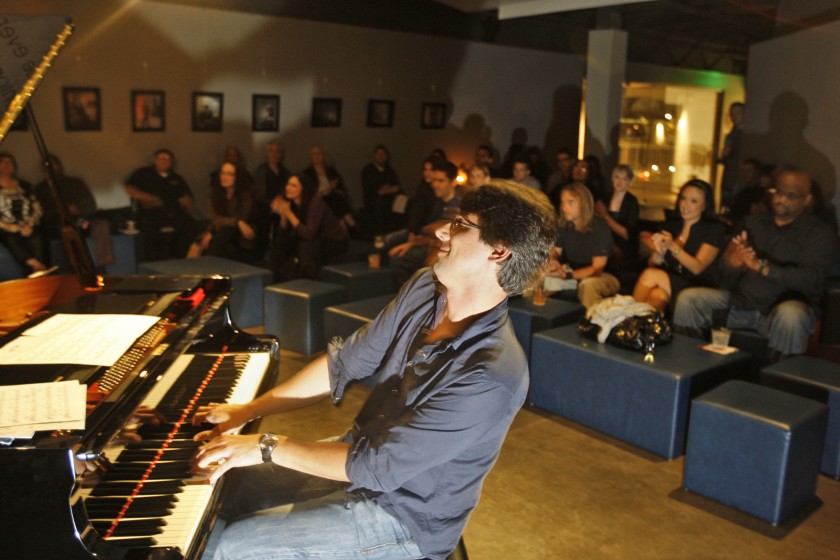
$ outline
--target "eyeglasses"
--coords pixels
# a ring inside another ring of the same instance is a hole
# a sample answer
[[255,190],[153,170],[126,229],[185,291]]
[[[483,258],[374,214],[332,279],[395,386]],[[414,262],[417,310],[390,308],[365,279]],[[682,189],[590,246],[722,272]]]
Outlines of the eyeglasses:
[[474,229],[480,231],[480,226],[467,221],[466,219],[460,216],[456,216],[451,223],[451,227],[455,229],[463,228],[467,228]]
[[776,189],[771,191],[773,196],[782,197],[790,201],[798,200],[804,198],[808,194],[801,194],[791,191],[783,191]]

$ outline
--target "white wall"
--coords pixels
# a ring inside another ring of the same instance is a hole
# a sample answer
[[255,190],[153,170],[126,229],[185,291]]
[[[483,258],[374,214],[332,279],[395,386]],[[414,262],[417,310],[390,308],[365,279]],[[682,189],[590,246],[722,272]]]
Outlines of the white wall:
[[822,187],[827,199],[837,205],[837,170],[840,165],[840,152],[838,148],[837,131],[840,127],[840,113],[837,109],[837,93],[840,89],[840,72],[836,71],[840,49],[840,21],[754,45],[750,50],[749,67],[747,79],[747,105],[743,157],[753,156],[776,165],[794,165],[810,172]]
[[[251,94],[281,94],[281,137],[287,147],[286,165],[296,170],[306,165],[306,152],[311,143],[323,143],[359,201],[358,174],[378,142],[389,145],[396,168],[407,188],[413,189],[419,177],[419,162],[433,147],[443,147],[455,163],[471,163],[476,144],[489,141],[504,153],[516,128],[526,128],[528,143],[552,149],[562,144],[575,145],[584,61],[580,57],[332,24],[171,5],[145,1],[105,0],[2,0],[3,13],[42,13],[70,15],[76,23],[75,33],[33,97],[32,104],[49,149],[61,156],[69,173],[86,178],[103,208],[127,205],[121,182],[133,168],[149,163],[152,150],[166,145],[176,153],[179,172],[186,177],[204,208],[208,174],[219,163],[225,145],[239,145],[250,168],[260,162],[264,144],[276,134],[250,131]],[[99,87],[102,95],[102,132],[64,132],[60,89],[65,86]],[[166,132],[131,132],[130,91],[139,89],[165,90],[166,100]],[[224,93],[224,128],[222,133],[192,132],[189,107],[194,90]],[[17,155],[24,179],[40,180],[39,161],[30,132],[10,132],[0,149]],[[309,125],[312,96],[343,98],[342,127],[313,129]],[[367,99],[396,100],[395,127],[390,129],[365,127]],[[422,102],[446,102],[451,110],[445,130],[420,129],[420,108]]]

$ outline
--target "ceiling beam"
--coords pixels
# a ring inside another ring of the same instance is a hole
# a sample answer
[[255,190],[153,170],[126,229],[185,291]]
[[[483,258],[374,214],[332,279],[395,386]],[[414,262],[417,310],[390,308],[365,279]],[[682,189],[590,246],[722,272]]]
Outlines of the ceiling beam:
[[545,14],[604,7],[635,3],[655,1],[660,0],[499,0],[498,17],[501,20],[541,15]]

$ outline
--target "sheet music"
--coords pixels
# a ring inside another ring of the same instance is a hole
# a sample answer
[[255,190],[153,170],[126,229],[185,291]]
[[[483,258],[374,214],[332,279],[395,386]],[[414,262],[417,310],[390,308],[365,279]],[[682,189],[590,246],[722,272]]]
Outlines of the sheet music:
[[109,366],[114,364],[131,346],[134,342],[160,319],[154,316],[119,314],[57,314],[26,331],[20,336],[0,348],[0,364],[75,364]]
[[0,386],[0,437],[30,437],[36,430],[70,429],[83,429],[85,420],[86,386],[74,381],[65,381],[61,382]]

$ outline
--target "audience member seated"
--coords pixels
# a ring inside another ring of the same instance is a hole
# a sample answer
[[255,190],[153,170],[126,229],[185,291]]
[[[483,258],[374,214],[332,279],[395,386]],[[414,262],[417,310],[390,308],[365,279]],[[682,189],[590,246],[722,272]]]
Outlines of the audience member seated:
[[559,190],[571,181],[571,171],[576,159],[574,153],[568,148],[562,147],[557,150],[556,157],[556,169],[549,177],[545,186],[545,191],[550,196],[555,193],[559,198]]
[[[422,227],[416,228],[413,223],[407,241],[389,249],[390,265],[395,274],[397,285],[401,285],[419,269],[434,262],[439,241],[434,232],[442,225],[451,222],[458,214],[460,210],[461,193],[457,185],[458,168],[448,160],[432,159],[431,187],[435,198],[429,212],[423,219]],[[413,222],[418,221],[413,211],[409,219]],[[419,199],[417,205],[424,205],[427,201]],[[421,194],[418,189],[415,199]]]
[[743,221],[747,215],[767,213],[770,211],[770,190],[773,186],[773,174],[766,172],[760,161],[754,158],[749,158],[742,163],[742,180],[746,181],[745,186],[735,194],[729,213],[720,217],[732,230],[743,226]]
[[374,148],[373,161],[365,166],[361,172],[361,182],[364,200],[364,211],[373,235],[382,235],[397,230],[402,226],[401,222],[402,215],[394,213],[392,209],[397,196],[402,194],[399,178],[390,163],[390,153],[384,145],[379,145]]
[[485,165],[475,164],[470,167],[468,174],[468,180],[462,187],[463,194],[464,196],[486,184],[492,179],[491,174],[489,169]]
[[[82,179],[65,175],[61,160],[54,154],[49,155],[50,166],[53,171],[56,184],[67,209],[71,223],[83,230],[87,230],[97,209],[96,201],[88,186]],[[58,208],[55,199],[47,181],[45,180],[35,186],[34,193],[42,208],[41,229],[47,236],[56,238],[60,237],[62,224]]]
[[771,360],[806,352],[808,338],[815,327],[827,273],[837,259],[840,241],[828,225],[808,212],[807,208],[813,201],[811,177],[806,172],[789,170],[779,174],[773,198],[772,213],[747,216],[744,229],[732,239],[721,260],[721,289],[698,287],[685,289],[677,300],[674,315],[674,326],[696,336],[712,325],[716,310],[729,310],[725,324],[728,328],[753,329],[767,338]]
[[663,230],[656,233],[645,232],[641,235],[642,241],[651,251],[650,266],[643,271],[633,291],[635,301],[648,303],[665,316],[670,302],[677,301],[678,294],[684,289],[691,286],[715,286],[717,273],[716,261],[724,244],[725,232],[724,226],[716,219],[713,193],[708,183],[695,179],[686,183],[679,192],[676,208],[679,218],[666,222]]
[[582,178],[575,177],[575,180],[582,180],[593,194],[594,200],[605,200],[605,196],[606,190],[604,176],[600,159],[592,154],[586,156],[575,165],[578,167],[579,174],[585,168]]
[[356,230],[356,223],[353,217],[351,204],[341,176],[335,168],[328,164],[326,154],[321,146],[313,145],[309,151],[310,165],[302,171],[301,175],[317,186],[317,193],[348,230]]
[[221,165],[210,186],[210,222],[207,230],[201,236],[198,242],[200,253],[253,264],[259,261],[265,248],[260,231],[258,201],[250,176],[241,165],[226,162]]
[[272,257],[275,281],[283,281],[301,277],[317,280],[323,260],[336,257],[347,252],[349,245],[349,236],[343,225],[317,193],[318,188],[307,175],[299,174],[290,177],[285,189],[285,196],[276,196],[271,203],[271,211],[279,215],[280,223],[273,240]]
[[593,198],[590,191],[584,186],[578,183],[573,183],[563,188],[560,195],[559,225],[556,244],[552,252],[552,258],[546,267],[546,276],[577,281],[577,294],[580,301],[587,309],[602,299],[615,295],[619,289],[619,281],[612,275],[604,271],[609,257],[613,254],[614,246],[610,230],[604,220],[595,215]]
[[530,162],[526,154],[522,154],[515,157],[513,161],[511,180],[534,189],[541,190],[541,186],[538,180],[531,175]]
[[10,153],[0,153],[0,240],[7,247],[14,258],[32,274],[46,270],[44,263],[44,245],[38,228],[42,213],[42,209],[29,184],[17,177],[17,162]]
[[189,246],[197,237],[200,231],[193,214],[194,200],[190,189],[184,179],[174,171],[174,155],[167,149],[159,149],[154,154],[153,165],[136,169],[126,181],[125,190],[135,205],[137,221],[140,231],[144,234],[145,260],[149,261],[166,259],[183,258],[186,254]]
[[599,200],[595,201],[595,214],[603,219],[610,229],[615,247],[615,251],[608,264],[608,270],[616,272],[622,271],[635,272],[639,270],[638,260],[640,212],[638,200],[629,190],[634,178],[634,173],[631,167],[625,164],[618,164],[613,171],[610,192],[607,193],[606,204]]
[[525,155],[529,164],[530,174],[540,185],[542,187],[546,182],[548,174],[546,166],[543,160],[541,149],[535,146],[531,146],[526,149]]
[[277,195],[282,195],[289,177],[292,175],[291,171],[284,166],[284,145],[278,140],[271,140],[266,145],[266,161],[258,166],[253,172],[254,186],[258,197],[268,202],[272,201]]
[[499,171],[494,154],[495,150],[491,146],[484,144],[477,146],[474,164],[477,165],[482,165],[486,167],[491,177],[498,177]]
[[[244,159],[240,150],[237,146],[231,145],[226,146],[222,162],[230,163],[241,169],[240,174],[244,179],[253,184],[253,179],[245,167]],[[219,169],[214,169],[211,173],[211,184],[218,180]]]

